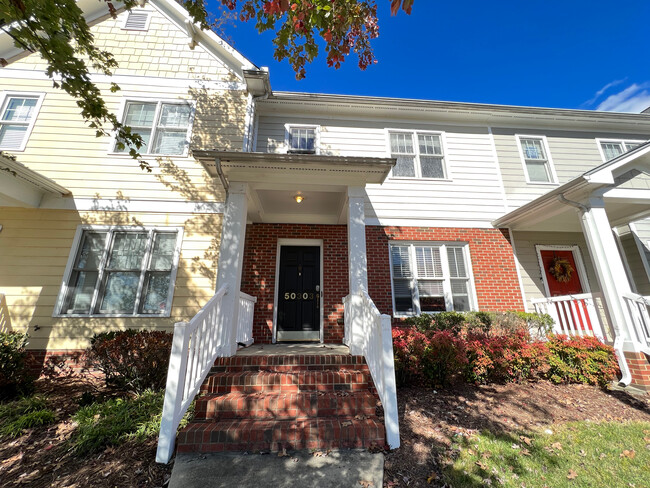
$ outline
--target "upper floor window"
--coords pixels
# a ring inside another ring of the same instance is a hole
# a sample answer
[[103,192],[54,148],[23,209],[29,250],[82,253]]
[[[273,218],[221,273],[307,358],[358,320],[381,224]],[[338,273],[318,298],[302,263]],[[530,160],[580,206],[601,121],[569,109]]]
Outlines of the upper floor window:
[[178,262],[180,241],[177,229],[115,228],[81,229],[64,281],[59,300],[58,313],[62,315],[168,315],[170,311],[174,280]]
[[392,177],[398,177],[425,178],[446,179],[442,134],[437,133],[402,131],[389,131],[391,157],[397,158],[397,162],[392,171]]
[[[124,124],[131,127],[133,131],[141,136],[145,144],[140,150],[140,154],[171,155],[184,155],[187,151],[193,116],[193,106],[186,102],[174,102],[126,101],[123,119]],[[128,148],[118,140],[114,148],[115,152],[127,152]]]
[[391,267],[393,290],[394,311],[396,315],[417,315],[424,312],[457,311],[467,311],[472,309],[474,302],[467,244],[455,243],[413,243],[409,244],[393,243],[390,247]]
[[600,140],[600,146],[604,160],[608,161],[617,157],[622,154],[631,150],[643,144],[643,141],[615,140]]
[[0,117],[0,149],[20,151],[24,150],[30,133],[35,121],[42,98],[41,95],[6,94],[2,106],[2,111]]
[[521,156],[524,166],[527,181],[531,183],[556,183],[556,180],[546,141],[544,137],[527,136],[517,136]]
[[317,154],[318,136],[318,126],[291,125],[286,125],[286,143],[288,153],[307,154]]

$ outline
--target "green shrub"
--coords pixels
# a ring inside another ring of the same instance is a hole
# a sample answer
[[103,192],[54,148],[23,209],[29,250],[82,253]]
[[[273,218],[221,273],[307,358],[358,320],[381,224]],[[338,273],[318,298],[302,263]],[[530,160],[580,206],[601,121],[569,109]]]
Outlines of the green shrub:
[[137,393],[150,389],[164,389],[173,335],[162,331],[138,331],[130,329],[124,331],[110,332],[96,334],[91,340],[91,345],[86,352],[87,366],[104,372],[106,384]]
[[43,398],[34,396],[32,397],[26,397],[15,401],[0,405],[0,436],[19,437],[27,429],[49,424],[53,422],[55,418],[54,412],[48,408],[47,403]]
[[33,376],[29,371],[26,347],[28,340],[28,335],[16,332],[4,332],[0,334],[0,399],[10,398],[18,394],[27,394],[32,390]]

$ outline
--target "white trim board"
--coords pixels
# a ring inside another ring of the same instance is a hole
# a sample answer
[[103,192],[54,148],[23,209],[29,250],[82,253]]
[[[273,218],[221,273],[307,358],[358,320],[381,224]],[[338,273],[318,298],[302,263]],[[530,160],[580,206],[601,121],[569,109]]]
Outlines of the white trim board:
[[535,245],[536,253],[544,287],[545,295],[546,297],[550,297],[550,293],[547,279],[541,255],[541,251],[571,251],[573,255],[579,277],[583,288],[582,293],[591,293],[591,288],[589,282],[588,277],[582,256],[580,248],[578,245]]

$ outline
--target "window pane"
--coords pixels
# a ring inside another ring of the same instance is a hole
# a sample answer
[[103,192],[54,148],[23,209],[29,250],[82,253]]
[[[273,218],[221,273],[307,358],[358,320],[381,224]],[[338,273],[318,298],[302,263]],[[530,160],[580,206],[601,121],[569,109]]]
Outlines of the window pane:
[[166,312],[166,307],[170,282],[170,273],[166,272],[148,273],[145,280],[141,310],[142,313],[160,314]]
[[18,149],[21,147],[27,132],[27,126],[19,126],[4,124],[0,125],[0,147],[7,149]]
[[81,271],[74,271],[71,277],[67,300],[64,305],[61,313],[68,314],[89,313],[93,295],[98,276],[98,272],[94,271],[89,272]]
[[451,278],[462,278],[467,277],[467,273],[464,260],[464,253],[462,248],[456,247],[448,247],[447,251],[450,273]]
[[551,180],[548,170],[546,162],[526,161],[526,166],[528,173],[529,180],[532,182],[550,182]]
[[289,139],[290,150],[296,151],[313,152],[315,151],[315,128],[290,128]]
[[156,233],[154,237],[154,243],[149,266],[149,270],[164,271],[171,270],[175,251],[176,235],[175,233]]
[[605,157],[606,161],[613,159],[623,153],[623,148],[621,143],[600,143],[603,150]]
[[440,136],[436,135],[428,134],[419,134],[418,137],[419,146],[419,150],[421,155],[432,155],[441,156],[443,155]]
[[625,142],[625,145],[626,151],[630,151],[635,148],[640,146],[644,143],[634,142]]
[[411,278],[411,272],[409,257],[408,246],[391,246],[391,257],[393,273],[393,278]]
[[393,287],[395,302],[395,312],[410,313],[414,312],[412,297],[411,284],[410,280],[398,279],[393,280]]
[[420,161],[422,177],[431,178],[445,178],[443,163],[442,158],[437,157],[425,156],[420,156]]
[[108,269],[127,270],[138,270],[141,268],[147,242],[148,238],[148,233],[125,232],[115,233],[114,240],[109,262]]
[[466,280],[452,280],[451,285],[452,290],[453,306],[455,311],[469,311],[470,307],[468,289],[468,284]]
[[[151,130],[143,129],[137,129],[136,133],[140,135],[143,140],[143,147],[140,148],[140,152],[143,153],[153,152],[150,149]],[[115,152],[121,153],[128,152],[129,148],[126,145],[124,149],[119,149],[116,144]]]
[[411,133],[390,133],[390,139],[391,153],[396,154],[394,153],[409,154],[414,154],[413,141]]
[[75,268],[94,270],[98,270],[104,250],[107,233],[85,232],[82,239],[82,245],[75,264]]
[[154,122],[155,113],[157,105],[156,103],[128,102],[127,105],[125,119],[124,123],[129,126],[144,127],[152,127]]
[[429,278],[442,277],[442,269],[440,249],[436,247],[415,247],[417,272],[419,278]]
[[191,111],[191,106],[184,104],[162,104],[159,126],[169,128],[181,128],[188,129]]
[[134,313],[134,309],[136,297],[140,276],[140,272],[110,272],[107,277],[103,300],[102,298],[99,313],[126,313],[130,314]]
[[446,311],[446,306],[444,296],[443,285],[443,281],[418,281],[418,289],[420,305],[420,311],[425,312]]
[[169,130],[159,129],[156,134],[155,141],[153,147],[149,152],[156,154],[178,155],[184,153],[187,142],[187,131]]
[[37,98],[15,98],[11,97],[8,101],[1,120],[5,121],[29,123],[34,113],[35,107],[37,103]]
[[408,156],[398,155],[396,165],[393,167],[392,174],[395,177],[415,177],[415,156]]
[[542,141],[538,139],[520,139],[523,154],[525,159],[547,160],[545,153],[543,146]]

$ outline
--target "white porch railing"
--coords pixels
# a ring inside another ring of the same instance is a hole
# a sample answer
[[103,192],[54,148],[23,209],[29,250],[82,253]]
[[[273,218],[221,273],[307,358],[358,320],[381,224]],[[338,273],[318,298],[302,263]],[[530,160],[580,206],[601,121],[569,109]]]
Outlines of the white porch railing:
[[650,316],[648,307],[650,306],[650,299],[634,293],[623,294],[623,301],[632,319],[632,326],[629,334],[635,335],[630,339],[641,347],[646,354],[650,354]]
[[0,332],[4,333],[12,331],[10,317],[8,311],[5,295],[0,293]]
[[240,292],[239,307],[239,313],[237,331],[237,337],[236,339],[238,344],[243,344],[247,346],[251,345],[254,341],[252,331],[253,327],[254,309],[255,303],[257,302],[257,298],[249,295],[243,292]]
[[162,418],[156,457],[156,463],[168,463],[173,453],[177,430],[180,422],[218,356],[227,356],[231,355],[232,327],[224,327],[222,303],[223,298],[228,292],[227,286],[223,285],[201,310],[188,322],[180,322],[175,325],[167,378]]
[[380,313],[370,297],[365,291],[360,294],[351,294],[344,298],[344,343],[350,347],[351,353],[355,355],[363,355],[367,363],[384,409],[384,419],[388,445],[393,449],[400,446],[399,427],[391,323],[391,316]]
[[550,315],[554,321],[553,333],[573,336],[594,336],[605,342],[611,342],[612,338],[605,334],[607,328],[604,323],[604,318],[599,312],[596,305],[597,294],[585,293],[579,294],[537,299],[531,299],[535,312]]

